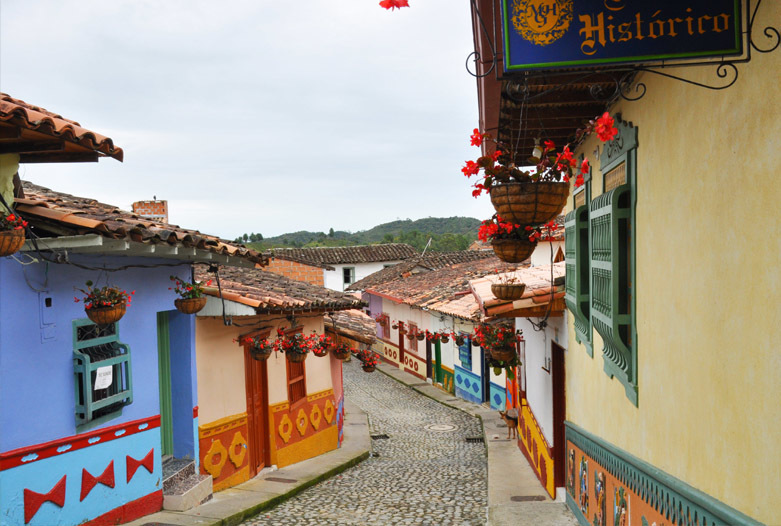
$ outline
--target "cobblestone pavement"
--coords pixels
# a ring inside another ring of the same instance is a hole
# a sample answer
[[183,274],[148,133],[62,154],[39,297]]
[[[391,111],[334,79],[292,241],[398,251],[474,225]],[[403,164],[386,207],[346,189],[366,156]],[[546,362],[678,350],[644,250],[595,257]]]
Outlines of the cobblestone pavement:
[[487,469],[485,445],[481,442],[467,442],[466,437],[482,437],[481,421],[462,412],[445,406],[422,395],[379,372],[363,373],[356,359],[344,364],[345,395],[369,414],[371,435],[389,435],[387,439],[373,438],[372,443],[372,457],[354,467],[243,523],[247,525],[343,525],[347,524],[406,525],[483,525],[486,521],[487,495]]

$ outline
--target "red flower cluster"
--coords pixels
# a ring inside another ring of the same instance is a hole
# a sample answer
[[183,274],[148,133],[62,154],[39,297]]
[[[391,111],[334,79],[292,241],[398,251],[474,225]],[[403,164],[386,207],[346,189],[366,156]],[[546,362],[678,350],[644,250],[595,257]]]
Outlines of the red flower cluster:
[[525,229],[528,234],[528,238],[530,242],[545,241],[552,240],[554,236],[554,233],[558,226],[553,220],[541,226],[525,226]]
[[517,342],[523,341],[522,330],[515,330],[511,327],[507,326],[495,326],[483,324],[474,329],[472,337],[472,343],[477,343],[479,346],[489,350],[494,348],[499,349],[504,348]]
[[205,283],[196,281],[192,283],[187,282],[174,275],[170,275],[170,280],[174,281],[174,287],[169,287],[169,290],[173,290],[184,299],[200,298],[203,294],[203,287],[211,285],[211,279]]
[[10,214],[6,216],[0,216],[0,231],[17,230],[22,229],[27,226],[28,223],[19,216],[14,214]]
[[491,219],[483,221],[478,232],[478,239],[483,242],[488,242],[491,240],[512,237],[519,235],[521,226],[516,224],[505,222],[497,215],[494,215]]
[[602,116],[597,119],[594,128],[594,130],[601,141],[606,142],[612,140],[617,135],[618,131],[614,124],[614,119],[610,116],[609,112],[605,112]]
[[368,349],[361,349],[356,354],[357,358],[362,362],[363,366],[367,366],[376,367],[379,363],[379,354]]
[[86,281],[87,289],[75,289],[86,295],[82,300],[74,296],[74,302],[78,302],[83,301],[86,309],[109,307],[121,304],[125,304],[129,306],[131,302],[131,298],[135,293],[135,289],[129,293],[125,290],[120,290],[119,288],[107,285],[103,287],[93,287],[93,281]]
[[392,10],[398,8],[405,7],[409,7],[408,0],[380,0],[379,5],[387,10]]
[[279,328],[277,331],[277,337],[273,342],[259,336],[251,338],[244,338],[240,343],[252,345],[256,352],[266,353],[272,351],[284,353],[292,353],[305,354],[311,351],[317,356],[322,357],[326,355],[329,350],[333,348],[333,339],[329,336],[314,332],[310,335],[306,335],[299,333],[288,335],[285,334],[285,328]]

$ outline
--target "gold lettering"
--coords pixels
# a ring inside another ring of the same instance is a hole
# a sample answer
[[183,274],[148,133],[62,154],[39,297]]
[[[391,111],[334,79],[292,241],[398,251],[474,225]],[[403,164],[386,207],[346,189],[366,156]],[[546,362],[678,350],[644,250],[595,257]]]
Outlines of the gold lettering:
[[[724,12],[723,14],[718,15],[713,18],[714,22],[714,32],[721,32],[729,29],[729,20],[730,16]],[[719,27],[719,23],[718,22],[720,19],[723,20],[723,27]]]
[[[664,30],[662,21],[650,21],[648,28],[649,32],[648,37],[654,39],[658,36],[663,36],[663,32]],[[654,32],[654,27],[655,23],[660,29],[660,34],[658,35]],[[652,16],[652,19],[659,15],[661,11],[656,11]]]
[[698,18],[698,30],[699,34],[703,34],[706,32],[703,28],[703,21],[712,19],[713,18],[707,15],[703,15]]
[[632,34],[630,29],[631,27],[631,23],[623,23],[618,26],[619,35],[618,42],[624,42],[628,41],[632,39]]
[[[615,26],[612,24],[610,24],[606,26],[608,30],[608,37],[611,43],[615,42],[614,32]],[[609,21],[613,20],[613,16],[612,15],[608,15],[608,17],[607,17]]]
[[670,19],[668,20],[669,24],[669,30],[668,34],[672,37],[676,37],[678,34],[675,29],[675,22],[682,22],[683,20],[679,18],[673,18],[675,19]]
[[593,55],[596,51],[595,46],[597,41],[604,47],[606,43],[604,28],[604,13],[600,13],[595,20],[589,15],[579,15],[579,19],[585,26],[579,30],[579,34],[583,35],[584,40],[581,45],[581,51],[587,55]]
[[642,22],[641,15],[638,11],[638,13],[636,13],[636,29],[637,27],[636,35],[636,39],[641,41],[644,37],[642,33]]
[[[685,20],[687,23],[687,28],[689,36],[694,34],[693,29],[693,19],[690,15],[689,17],[685,18]],[[686,11],[687,13],[691,13],[692,9],[687,7]]]

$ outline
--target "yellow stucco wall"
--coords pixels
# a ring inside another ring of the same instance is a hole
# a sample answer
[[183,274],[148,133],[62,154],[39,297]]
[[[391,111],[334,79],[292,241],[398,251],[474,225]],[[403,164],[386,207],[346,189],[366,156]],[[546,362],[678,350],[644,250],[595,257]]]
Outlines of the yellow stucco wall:
[[[225,326],[221,318],[211,317],[198,317],[196,323],[196,347],[198,386],[199,416],[201,422],[211,422],[227,416],[247,411],[243,348],[232,340],[250,331],[250,327]],[[273,353],[267,362],[269,405],[287,400],[287,382],[285,358],[281,353]],[[306,362],[307,392],[321,391],[332,387],[329,360],[309,355]],[[241,320],[242,325],[254,324],[260,327],[271,327],[273,339],[277,327],[289,327],[290,323],[284,319],[265,317],[270,321],[263,323],[264,317],[248,317]],[[300,321],[304,328],[304,333],[308,334],[315,330],[320,334],[323,329],[322,316],[308,317],[301,317]]]
[[[739,65],[740,76],[735,86],[723,91],[712,91],[646,74],[641,78],[649,91],[640,102],[621,102],[611,110],[638,127],[637,257],[636,268],[639,408],[630,403],[620,382],[609,379],[603,371],[602,343],[596,331],[593,360],[576,341],[570,316],[567,362],[567,419],[754,518],[772,524],[778,522],[776,490],[781,480],[781,415],[777,405],[781,396],[779,340],[781,336],[781,231],[778,217],[781,189],[775,177],[780,161],[781,122],[779,118],[781,50],[769,55],[753,54],[750,64]],[[592,138],[578,150],[588,156],[594,169],[593,197],[603,192],[599,163],[593,153],[598,141]],[[670,71],[702,82],[715,83],[714,67]],[[780,5],[765,5],[759,21],[763,28],[781,20]]]

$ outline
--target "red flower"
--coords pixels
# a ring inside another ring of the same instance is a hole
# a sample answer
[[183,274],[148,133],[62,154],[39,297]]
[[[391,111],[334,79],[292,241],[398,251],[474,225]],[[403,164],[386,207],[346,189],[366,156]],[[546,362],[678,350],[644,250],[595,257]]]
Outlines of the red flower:
[[611,140],[618,134],[618,130],[614,125],[614,119],[609,114],[609,112],[605,112],[602,116],[598,118],[596,122],[595,131],[601,141],[606,142]]
[[480,165],[474,161],[468,160],[465,166],[461,170],[464,175],[468,177],[478,174],[480,169]]
[[582,174],[586,174],[588,173],[590,168],[589,167],[588,161],[589,160],[585,159],[582,161],[581,168],[581,176]]
[[494,162],[498,161],[498,158],[504,153],[500,150],[496,150],[492,155],[492,158]]
[[483,136],[476,127],[473,131],[473,133],[470,137],[472,146],[481,146],[483,141]]
[[545,150],[552,150],[555,148],[555,144],[554,141],[550,140],[548,140],[544,141]]
[[387,10],[392,10],[396,8],[409,7],[408,0],[380,0],[379,5]]
[[582,173],[577,175],[575,183],[575,187],[577,188],[581,186],[583,186],[584,182],[583,175]]

